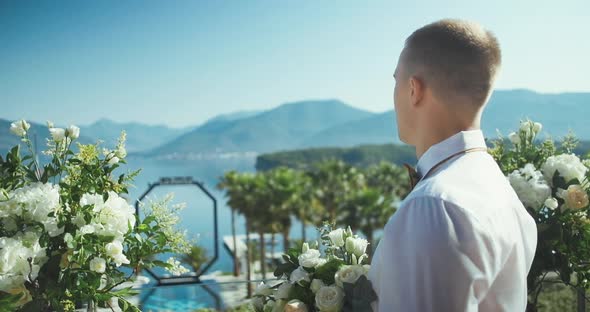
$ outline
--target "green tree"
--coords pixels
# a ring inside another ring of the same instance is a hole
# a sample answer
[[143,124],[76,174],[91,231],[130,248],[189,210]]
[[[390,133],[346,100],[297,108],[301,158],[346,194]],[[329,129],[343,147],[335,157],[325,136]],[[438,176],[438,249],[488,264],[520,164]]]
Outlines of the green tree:
[[323,221],[337,222],[338,213],[341,209],[343,204],[353,191],[363,188],[365,184],[364,175],[357,169],[341,161],[331,160],[318,164],[314,170],[308,171],[308,174],[312,181],[314,190],[313,194],[315,198],[321,205],[323,209],[318,215],[321,218],[315,218],[314,223],[319,227]]
[[194,272],[199,272],[201,266],[209,260],[206,249],[198,245],[192,245],[190,252],[187,253],[181,256],[181,261],[187,264],[192,268]]

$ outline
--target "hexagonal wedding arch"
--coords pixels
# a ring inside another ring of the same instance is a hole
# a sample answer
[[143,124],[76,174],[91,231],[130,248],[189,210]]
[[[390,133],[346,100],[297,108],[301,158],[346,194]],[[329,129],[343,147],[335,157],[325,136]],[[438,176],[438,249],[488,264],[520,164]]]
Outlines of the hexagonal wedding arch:
[[213,205],[214,245],[214,256],[194,275],[188,276],[161,276],[149,268],[143,269],[146,271],[157,281],[157,286],[166,285],[195,284],[201,282],[199,278],[217,261],[219,255],[218,232],[217,199],[206,189],[203,183],[193,180],[193,177],[161,177],[158,182],[150,183],[147,190],[139,197],[135,204],[136,215],[139,217],[140,202],[151,192],[156,188],[162,186],[187,185],[194,185],[212,201]]

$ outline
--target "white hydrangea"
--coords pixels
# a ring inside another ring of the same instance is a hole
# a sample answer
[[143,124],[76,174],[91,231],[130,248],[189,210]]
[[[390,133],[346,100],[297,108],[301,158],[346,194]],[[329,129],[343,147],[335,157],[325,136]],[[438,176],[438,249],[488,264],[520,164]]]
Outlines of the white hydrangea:
[[546,180],[552,185],[553,177],[556,172],[565,179],[566,183],[574,179],[578,179],[579,182],[583,182],[588,169],[580,159],[576,155],[572,154],[559,154],[561,155],[553,156],[549,157],[546,161],[542,166],[541,169]]
[[[33,281],[37,278],[40,268],[47,262],[46,250],[39,245],[39,235],[34,232],[19,233],[12,237],[0,237],[0,291],[7,292],[12,289],[23,288],[25,281]],[[28,259],[31,259],[30,264]]]
[[97,235],[114,236],[116,240],[120,240],[129,230],[129,225],[133,226],[135,223],[135,211],[133,207],[127,203],[127,201],[114,192],[108,192],[108,199],[104,202],[101,195],[91,194],[84,194],[79,202],[83,206],[91,205],[96,215],[91,225],[82,226],[85,227],[92,226]]
[[5,223],[12,229],[15,230],[12,223],[9,219],[13,219],[16,216],[21,217],[28,222],[38,222],[44,225],[45,230],[52,238],[63,233],[63,227],[58,227],[58,221],[55,217],[49,217],[50,213],[58,211],[60,207],[60,203],[59,186],[48,183],[35,182],[13,191],[8,194],[8,200],[0,202],[0,219],[7,219]]
[[508,180],[524,206],[537,210],[542,208],[547,198],[551,197],[551,189],[544,179],[542,173],[535,169],[534,165],[528,164],[522,169],[516,170],[508,175]]

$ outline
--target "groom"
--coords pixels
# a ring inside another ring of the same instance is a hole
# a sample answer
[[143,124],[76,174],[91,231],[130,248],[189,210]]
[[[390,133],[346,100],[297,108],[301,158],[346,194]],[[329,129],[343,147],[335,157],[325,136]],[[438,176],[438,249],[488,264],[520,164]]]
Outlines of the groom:
[[416,148],[418,183],[385,226],[383,236],[375,252],[369,276],[379,299],[374,304],[379,312],[396,311],[511,311],[524,311],[527,303],[527,275],[534,257],[537,240],[536,226],[494,160],[486,151],[486,145],[480,127],[480,120],[501,64],[501,54],[498,42],[494,35],[476,24],[459,20],[441,20],[418,29],[407,38],[394,75],[395,81],[394,99],[400,139]]

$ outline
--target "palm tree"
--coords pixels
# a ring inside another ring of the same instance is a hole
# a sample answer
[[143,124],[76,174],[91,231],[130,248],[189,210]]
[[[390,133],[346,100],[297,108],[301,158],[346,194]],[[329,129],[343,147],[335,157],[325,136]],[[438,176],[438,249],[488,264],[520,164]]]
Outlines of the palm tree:
[[229,171],[224,174],[220,179],[220,181],[216,187],[221,190],[226,190],[226,197],[228,197],[228,205],[231,209],[231,219],[232,237],[234,249],[233,251],[234,273],[236,277],[240,275],[240,267],[237,252],[237,243],[236,236],[235,217],[236,211],[240,205],[238,201],[239,196],[236,193],[238,174],[236,171]]
[[[226,197],[228,197],[228,205],[235,211],[240,214],[244,215],[246,222],[246,246],[250,246],[250,238],[249,234],[252,230],[253,225],[253,221],[255,218],[256,200],[257,198],[253,195],[256,189],[255,175],[248,173],[238,173],[234,171],[230,171],[225,174],[218,185],[219,189],[226,190]],[[251,261],[251,253],[248,248],[246,251],[247,255],[247,280],[251,281],[251,269],[250,265]],[[251,297],[252,293],[252,288],[251,283],[247,282],[248,297]],[[237,256],[236,249],[234,252],[234,263],[237,263]],[[236,241],[234,235],[234,250],[236,247]]]
[[185,263],[191,266],[194,272],[198,273],[202,265],[208,261],[207,253],[206,249],[198,245],[192,245],[190,252],[187,253],[181,256],[181,260]]
[[367,185],[378,189],[385,195],[393,194],[401,199],[405,198],[410,191],[410,182],[407,173],[405,169],[388,162],[382,162],[377,165],[370,166],[366,171],[366,177]]
[[301,198],[300,177],[302,177],[301,173],[289,168],[281,167],[272,170],[266,173],[269,193],[273,196],[269,197],[271,210],[272,219],[282,233],[283,239],[283,249],[286,254],[290,244],[290,230],[292,226],[292,217],[300,206],[301,202],[297,199]]
[[370,167],[366,170],[366,176],[367,188],[363,192],[356,194],[355,202],[360,206],[360,221],[359,228],[367,238],[370,243],[373,244],[373,232],[377,229],[383,228],[389,219],[395,213],[398,202],[410,192],[410,186],[408,176],[404,169],[390,163],[384,162]]
[[351,193],[352,191],[357,190],[363,187],[365,183],[363,174],[357,169],[341,161],[335,160],[329,160],[317,165],[315,169],[307,172],[312,181],[314,190],[313,195],[323,207],[323,212],[321,220],[316,219],[316,225],[319,226],[322,221],[326,220],[330,222],[337,222],[337,216],[342,204]]

